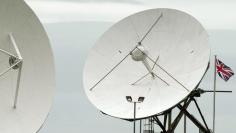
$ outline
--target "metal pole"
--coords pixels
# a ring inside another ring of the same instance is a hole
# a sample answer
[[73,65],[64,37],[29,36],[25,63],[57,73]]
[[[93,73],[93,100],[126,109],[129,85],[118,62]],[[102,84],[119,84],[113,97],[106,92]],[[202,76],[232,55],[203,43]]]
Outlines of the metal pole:
[[147,132],[151,133],[151,121],[149,117],[148,120],[148,129],[149,131]]
[[164,117],[164,127],[166,130],[166,126],[167,124],[166,125],[167,121],[167,114],[165,114]]
[[134,123],[133,128],[133,132],[135,133],[135,132],[136,126],[135,128],[136,124],[135,126],[136,120],[136,102],[134,102],[134,120],[133,125]]
[[14,57],[18,59],[18,57],[13,54],[12,54],[9,52],[5,50],[1,49],[0,48],[0,52],[1,52],[7,55]]
[[150,117],[150,133],[152,133],[152,117]]
[[142,120],[140,118],[140,133],[142,133]]
[[197,102],[193,97],[193,100],[199,112],[202,119],[204,123],[206,128],[207,128],[208,131],[209,129],[206,122],[204,117],[201,111],[199,106],[198,106]]
[[171,127],[171,122],[172,122],[171,118],[172,116],[171,115],[172,111],[170,109],[170,112],[168,114],[168,131]]
[[[162,133],[166,133],[166,130],[164,126],[156,115],[155,117],[154,115],[153,119],[156,123],[156,125],[157,123],[162,130]],[[155,129],[154,128],[154,124],[153,126],[153,133],[154,133]],[[154,123],[154,122],[153,121],[153,123]]]
[[17,105],[19,92],[20,84],[21,74],[23,62],[22,63],[21,61],[20,66],[18,70],[18,74],[16,88],[15,92],[14,103],[13,108],[16,109]]
[[22,60],[23,59],[20,52],[15,40],[15,38],[14,38],[12,33],[9,33],[9,36],[15,50],[19,59]]
[[[170,122],[170,127],[168,127],[168,129],[167,133],[173,133],[179,122],[184,114],[185,109],[184,111],[185,108],[186,110],[189,105],[191,101],[191,99],[189,99],[183,106],[184,107],[180,109],[180,112],[179,113],[172,123],[172,125]],[[182,105],[180,105],[181,104],[177,105],[178,109],[179,107],[180,106],[182,107]]]
[[226,93],[232,93],[232,91],[219,91],[221,90],[216,91],[208,90],[204,90],[204,92],[213,92]]
[[[184,115],[184,133],[186,133],[187,127],[187,121],[185,113]],[[185,105],[187,101],[185,101],[184,103]]]
[[196,126],[204,133],[210,133],[208,129],[206,128],[205,127],[205,126],[200,123],[195,117],[186,110],[186,108],[185,108],[181,105],[180,104],[177,106],[182,112],[183,110],[183,112]]
[[8,72],[9,71],[15,66],[22,62],[22,60],[21,60],[17,62],[6,69],[0,73],[0,77],[1,76]]
[[153,117],[151,117],[151,132],[153,133],[153,131],[154,133],[153,128],[154,130],[153,125],[154,127],[153,122]]
[[213,133],[215,133],[215,104],[216,90],[216,61],[217,57],[215,54],[214,58],[215,56],[214,61],[214,86],[213,99]]
[[184,115],[184,133],[186,133],[186,115]]

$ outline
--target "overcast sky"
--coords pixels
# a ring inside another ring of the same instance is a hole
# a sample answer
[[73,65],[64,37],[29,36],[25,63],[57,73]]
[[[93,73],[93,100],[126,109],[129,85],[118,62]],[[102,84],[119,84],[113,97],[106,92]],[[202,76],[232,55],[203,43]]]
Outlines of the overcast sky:
[[39,16],[43,23],[67,22],[84,21],[106,21],[115,22],[123,18],[128,15],[145,9],[161,7],[162,8],[176,8],[191,14],[199,20],[208,29],[236,29],[236,16],[235,14],[236,10],[235,6],[236,2],[235,0],[227,0],[227,2],[224,0],[177,0],[26,0],[27,2],[34,10]]
[[[121,133],[127,133],[132,132],[132,123],[109,117],[102,115],[88,100],[85,95],[83,90],[82,79],[83,66],[86,59],[87,53],[97,40],[111,25],[125,17],[139,11],[151,8],[173,8],[187,12],[199,20],[207,30],[210,36],[210,43],[212,50],[211,55],[218,54],[220,59],[230,66],[236,72],[235,52],[236,46],[236,13],[236,0],[205,0],[116,0],[25,0],[35,12],[43,23],[51,41],[55,59],[57,85],[57,89],[54,104],[51,112],[45,124],[40,133],[77,133],[81,132],[94,133]],[[217,95],[217,110],[216,125],[217,133],[226,132],[236,132],[234,119],[236,116],[235,100],[236,102],[236,93],[231,94],[221,94]],[[206,94],[198,100],[208,123],[211,129],[212,125],[212,95]],[[236,82],[236,78],[234,77],[227,83],[217,77],[217,85],[220,90],[233,90]],[[201,85],[203,88],[212,89],[212,80],[213,66],[212,66],[206,77]],[[198,131],[194,126],[189,124],[187,129],[192,133],[197,133]],[[196,116],[196,107],[190,111]],[[182,127],[176,131],[182,132]]]

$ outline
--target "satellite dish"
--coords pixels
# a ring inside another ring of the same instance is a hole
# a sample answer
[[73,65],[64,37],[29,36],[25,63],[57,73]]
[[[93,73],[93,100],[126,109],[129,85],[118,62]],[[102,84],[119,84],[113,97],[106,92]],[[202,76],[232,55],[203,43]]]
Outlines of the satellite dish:
[[53,56],[47,35],[42,25],[36,16],[23,0],[1,0],[0,5],[0,109],[0,133],[36,133],[40,129],[46,118],[50,109],[54,92],[55,84]]
[[208,67],[210,52],[208,44],[208,34],[199,22],[190,15],[178,10],[170,9],[152,9],[137,13],[126,18],[115,24],[99,39],[94,47],[90,51],[85,65],[83,78],[85,91],[89,99],[98,109],[107,114],[116,117],[124,119],[133,119],[133,105],[127,102],[126,96],[131,96],[135,102],[141,96],[146,98],[142,103],[137,104],[136,118],[143,118],[157,114],[167,110],[180,102],[194,90],[201,80]]

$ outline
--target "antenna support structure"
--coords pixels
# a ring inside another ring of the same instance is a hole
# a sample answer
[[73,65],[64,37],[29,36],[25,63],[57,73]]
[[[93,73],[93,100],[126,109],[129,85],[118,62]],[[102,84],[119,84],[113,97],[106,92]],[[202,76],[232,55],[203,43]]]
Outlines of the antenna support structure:
[[[200,133],[213,133],[212,131],[208,126],[201,110],[196,100],[196,98],[209,91],[206,91],[202,89],[198,88],[191,92],[189,96],[184,99],[186,100],[184,100],[168,110],[163,112],[163,113],[148,117],[147,118],[139,119],[141,121],[147,120],[149,121],[143,124],[140,124],[140,129],[141,127],[141,126],[145,126],[144,127],[143,133],[155,133],[154,125],[157,125],[161,131],[159,132],[162,133],[174,133],[176,128],[180,122],[181,118],[184,116],[186,122],[186,117],[198,128]],[[196,106],[196,107],[201,117],[201,122],[192,114],[187,110],[191,102],[192,103]],[[172,113],[174,109],[178,109],[179,111],[175,118],[174,119],[172,118],[173,114]],[[186,133],[186,123],[185,121],[184,128],[185,133]],[[132,119],[131,119],[126,119],[124,120],[133,121]],[[142,131],[140,130],[140,132],[141,133]],[[163,121],[160,120],[163,119]]]
[[13,108],[16,109],[17,105],[18,98],[20,86],[21,75],[23,63],[23,59],[22,57],[19,49],[15,39],[12,33],[10,33],[8,34],[10,42],[13,46],[14,49],[16,53],[16,55],[10,52],[3,49],[0,49],[0,52],[9,56],[9,67],[8,67],[0,73],[0,76],[4,76],[7,73],[12,70],[17,70],[17,72],[18,72],[16,85],[14,99]]

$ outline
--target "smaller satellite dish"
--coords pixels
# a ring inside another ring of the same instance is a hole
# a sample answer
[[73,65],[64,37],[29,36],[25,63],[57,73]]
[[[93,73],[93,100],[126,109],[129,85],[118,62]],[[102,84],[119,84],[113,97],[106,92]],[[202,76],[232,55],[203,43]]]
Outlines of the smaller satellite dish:
[[179,103],[191,93],[199,83],[207,69],[209,61],[210,51],[208,44],[208,37],[207,33],[200,23],[195,18],[184,12],[172,9],[152,9],[137,13],[127,17],[115,24],[101,37],[90,51],[85,65],[83,78],[85,91],[89,99],[98,109],[107,114],[116,117],[124,119],[133,119],[133,105],[127,102],[127,95],[136,101],[140,97],[145,97],[145,100],[137,105],[136,118],[143,118],[162,113]]
[[55,85],[53,56],[48,38],[42,25],[31,9],[26,4],[23,0],[0,0],[0,5],[0,75],[0,133],[36,133],[41,127],[47,116],[52,103]]

